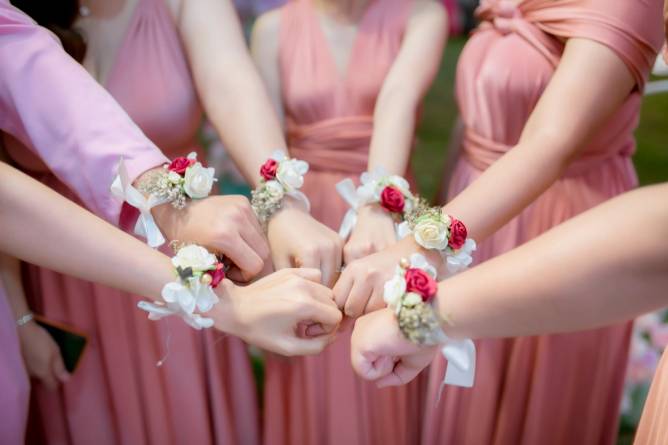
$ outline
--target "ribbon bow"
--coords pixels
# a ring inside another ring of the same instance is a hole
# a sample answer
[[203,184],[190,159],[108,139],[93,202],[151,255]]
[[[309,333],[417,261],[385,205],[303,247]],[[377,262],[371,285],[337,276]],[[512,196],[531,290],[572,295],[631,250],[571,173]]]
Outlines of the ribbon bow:
[[165,243],[165,239],[158,227],[151,213],[151,208],[169,201],[164,199],[159,199],[152,195],[148,199],[130,183],[127,169],[121,157],[118,167],[118,173],[111,186],[111,191],[114,196],[139,210],[140,215],[134,228],[135,234],[145,237],[149,246],[154,248],[160,246]]
[[441,351],[448,363],[443,384],[447,384],[464,387],[472,387],[475,379],[476,353],[475,343],[471,339],[457,340],[448,339]]

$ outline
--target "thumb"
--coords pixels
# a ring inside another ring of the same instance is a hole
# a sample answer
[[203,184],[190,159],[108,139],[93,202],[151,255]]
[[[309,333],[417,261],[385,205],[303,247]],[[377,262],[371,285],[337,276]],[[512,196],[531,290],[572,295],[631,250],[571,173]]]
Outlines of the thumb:
[[415,378],[422,369],[410,366],[400,360],[394,367],[393,372],[378,380],[377,385],[380,388],[391,386],[398,386],[406,384]]
[[64,365],[62,357],[59,352],[54,355],[52,361],[52,371],[60,383],[65,383],[70,380],[70,375],[66,369]]
[[392,357],[383,355],[380,355],[373,352],[358,352],[353,350],[351,353],[351,362],[354,369],[359,376],[367,380],[376,380],[385,376],[391,373],[394,367],[394,362]]
[[289,346],[287,352],[291,355],[312,355],[320,353],[330,342],[334,340],[335,336],[319,336],[321,337],[309,338],[301,338],[293,337],[289,339]]

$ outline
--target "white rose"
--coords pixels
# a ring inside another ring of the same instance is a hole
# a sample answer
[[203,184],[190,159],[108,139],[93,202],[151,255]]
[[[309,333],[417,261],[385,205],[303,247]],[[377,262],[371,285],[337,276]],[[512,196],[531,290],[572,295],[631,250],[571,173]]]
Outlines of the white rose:
[[399,275],[397,275],[385,283],[384,288],[384,295],[383,297],[386,304],[391,307],[395,307],[399,302],[401,298],[404,294],[406,290],[406,283],[404,277]]
[[423,301],[422,296],[418,294],[413,292],[409,292],[404,298],[403,303],[404,305],[409,306],[414,306],[422,302]]
[[304,182],[303,176],[308,172],[308,163],[294,159],[288,159],[290,160],[285,160],[280,163],[276,174],[276,178],[288,192],[293,191],[302,187]]
[[429,218],[425,218],[417,223],[414,230],[414,235],[416,242],[426,249],[443,250],[448,246],[448,226],[441,222]]
[[198,162],[186,169],[185,176],[184,190],[189,197],[196,199],[206,198],[209,194],[213,186],[215,172],[214,168],[204,168],[201,163]]
[[266,192],[271,196],[275,198],[281,199],[284,194],[284,189],[282,185],[278,181],[274,180],[270,180],[265,183]]
[[196,245],[189,245],[180,249],[172,259],[172,264],[176,267],[180,267],[184,269],[190,266],[195,271],[203,271],[210,270],[213,268],[217,261],[216,257],[203,247]]

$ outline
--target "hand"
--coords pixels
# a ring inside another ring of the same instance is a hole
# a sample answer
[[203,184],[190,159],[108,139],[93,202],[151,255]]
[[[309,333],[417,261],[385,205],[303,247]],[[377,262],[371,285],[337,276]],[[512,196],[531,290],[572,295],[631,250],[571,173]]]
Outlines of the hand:
[[350,237],[343,250],[344,264],[349,264],[357,259],[362,258],[382,250],[396,243],[396,236],[395,225],[389,213],[377,205],[366,205],[359,210],[357,221]]
[[41,381],[48,389],[53,390],[57,388],[59,384],[67,382],[71,375],[66,371],[59,347],[45,329],[33,322],[29,322],[18,329],[23,357],[29,375]]
[[351,363],[358,375],[367,380],[375,380],[378,387],[403,385],[411,381],[426,367],[432,362],[439,349],[435,345],[430,347],[418,345],[407,340],[400,330],[393,309],[383,309],[364,316],[356,320],[351,339]]
[[342,309],[347,316],[353,318],[386,307],[383,298],[383,291],[385,282],[392,278],[399,263],[402,258],[408,258],[415,253],[422,253],[437,270],[444,268],[443,261],[437,252],[427,250],[418,245],[412,237],[407,237],[382,251],[354,261],[348,264],[336,283],[333,290],[337,306]]
[[[320,271],[315,269],[284,269],[245,287],[236,286],[227,280],[223,281],[221,300],[208,315],[214,319],[214,326],[218,329],[239,337],[249,343],[286,356],[313,354],[321,352],[333,339],[342,315],[334,303],[331,290],[319,284],[321,278]],[[307,326],[304,337],[299,335],[299,327]]]
[[268,237],[273,259],[274,266],[276,270],[293,267],[315,268],[320,270],[322,275],[322,283],[326,286],[332,286],[335,281],[341,266],[342,256],[342,241],[338,234],[316,220],[290,198],[285,198],[283,208],[272,216],[268,226]]
[[248,201],[244,196],[213,196],[200,200],[191,200],[185,209],[179,210],[174,208],[169,204],[164,204],[153,209],[154,216],[159,227],[167,239],[190,243],[197,243],[229,258],[236,265],[229,271],[228,276],[236,281],[248,281],[258,275],[265,267],[265,262],[269,262],[270,250],[262,229]]

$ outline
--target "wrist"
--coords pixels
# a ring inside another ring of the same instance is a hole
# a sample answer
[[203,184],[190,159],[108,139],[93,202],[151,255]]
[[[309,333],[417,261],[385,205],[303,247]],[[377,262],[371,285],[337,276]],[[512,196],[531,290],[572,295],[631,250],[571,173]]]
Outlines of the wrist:
[[224,279],[220,284],[216,290],[216,294],[220,300],[210,315],[214,322],[215,328],[226,333],[239,337],[243,330],[243,324],[240,316],[238,303],[239,299],[239,294],[243,289],[228,279]]

